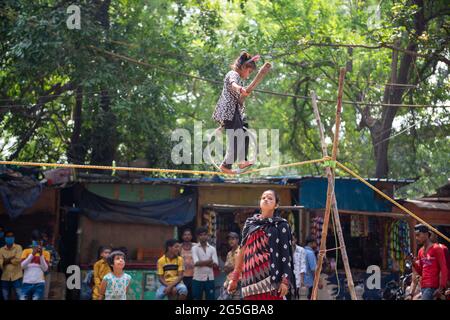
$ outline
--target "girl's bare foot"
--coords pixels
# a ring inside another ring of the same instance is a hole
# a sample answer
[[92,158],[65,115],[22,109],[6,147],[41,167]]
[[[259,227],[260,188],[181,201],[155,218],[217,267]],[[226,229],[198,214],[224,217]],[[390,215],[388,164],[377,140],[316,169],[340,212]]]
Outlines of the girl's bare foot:
[[239,164],[239,168],[242,169],[246,168],[252,165],[253,165],[253,163],[248,161],[245,161]]
[[228,174],[234,174],[236,173],[232,170],[228,168],[223,165],[221,165],[220,168],[221,172]]

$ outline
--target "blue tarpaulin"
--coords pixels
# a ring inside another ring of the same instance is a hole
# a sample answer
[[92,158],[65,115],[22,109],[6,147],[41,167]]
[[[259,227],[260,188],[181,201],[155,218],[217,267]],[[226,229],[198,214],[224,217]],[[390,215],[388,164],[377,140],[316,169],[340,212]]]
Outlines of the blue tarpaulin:
[[[375,192],[359,181],[349,180],[345,180],[335,179],[335,190],[338,209],[344,210],[378,212],[391,212],[391,206],[389,202],[383,199],[376,197]],[[311,179],[306,179],[301,181],[299,189],[299,195],[300,205],[301,205],[308,209],[320,209],[325,208],[326,203],[327,189],[328,182],[326,178],[315,178]]]
[[80,211],[94,221],[106,221],[122,223],[157,224],[181,226],[191,222],[195,218],[197,203],[197,198],[194,192],[171,199],[154,201],[136,202],[132,202],[109,199],[98,195],[83,188],[79,202]]
[[22,177],[10,177],[5,174],[0,180],[0,198],[7,213],[12,220],[18,217],[27,209],[33,206],[38,199],[42,191],[42,185],[36,180],[31,177],[24,176]]

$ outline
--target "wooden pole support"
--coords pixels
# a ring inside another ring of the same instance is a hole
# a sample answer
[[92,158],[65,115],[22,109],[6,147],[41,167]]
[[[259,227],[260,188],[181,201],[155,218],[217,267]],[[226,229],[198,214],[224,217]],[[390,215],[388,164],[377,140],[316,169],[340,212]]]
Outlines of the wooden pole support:
[[[333,216],[335,221],[336,229],[337,234],[339,242],[339,247],[341,251],[342,257],[348,285],[350,293],[352,300],[357,300],[355,289],[350,267],[344,239],[340,222],[339,211],[338,212],[336,197],[335,192],[333,192],[332,197],[332,202]],[[325,141],[324,130],[321,122],[320,115],[317,104],[317,97],[314,91],[311,95],[312,100],[312,104],[318,128],[321,142],[323,158],[328,157],[327,145]],[[334,190],[334,174],[330,167],[326,167],[326,172],[328,180],[328,183],[332,185],[332,189]]]
[[[328,232],[328,228],[330,215],[332,199],[332,195],[334,194],[334,183],[332,184],[328,183],[327,192],[326,204],[324,216],[324,220],[321,237],[319,254],[318,259],[317,265],[315,273],[313,288],[311,299],[313,300],[317,300],[318,288],[322,266],[325,254],[326,246],[326,240]],[[346,71],[344,67],[340,69],[339,80],[338,95],[336,113],[336,118],[334,139],[332,153],[332,160],[336,161],[339,139],[340,124],[341,120],[342,100],[344,80]],[[334,180],[334,175],[331,179]]]

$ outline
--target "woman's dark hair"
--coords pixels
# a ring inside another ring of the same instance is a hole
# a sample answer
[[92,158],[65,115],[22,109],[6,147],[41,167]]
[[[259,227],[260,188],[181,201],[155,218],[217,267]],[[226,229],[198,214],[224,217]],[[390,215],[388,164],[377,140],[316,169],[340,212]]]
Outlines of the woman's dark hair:
[[117,250],[112,252],[108,258],[108,264],[109,264],[112,269],[114,265],[115,256],[121,256],[125,259],[126,256],[124,252]]
[[111,246],[100,246],[98,250],[98,258],[100,258],[102,253],[106,250],[110,250],[111,252],[112,248]]
[[199,227],[198,229],[197,227],[196,234],[197,236],[203,233],[208,233],[208,229],[205,227]]
[[248,53],[249,52],[243,51],[231,66],[233,70],[234,68],[235,72],[237,69],[242,70],[246,68],[250,68],[255,69],[257,68],[255,61],[251,61],[249,60],[253,57]]
[[169,248],[174,246],[177,243],[179,243],[179,241],[175,239],[170,239],[166,241],[165,246],[165,252],[167,252]]

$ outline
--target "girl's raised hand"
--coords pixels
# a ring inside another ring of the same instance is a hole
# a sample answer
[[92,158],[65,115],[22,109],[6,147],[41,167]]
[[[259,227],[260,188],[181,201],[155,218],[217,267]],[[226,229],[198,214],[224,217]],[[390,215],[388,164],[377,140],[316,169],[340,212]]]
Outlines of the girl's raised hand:
[[242,88],[241,86],[240,91],[241,96],[246,97],[250,95],[250,93],[246,91],[246,90],[243,86]]

